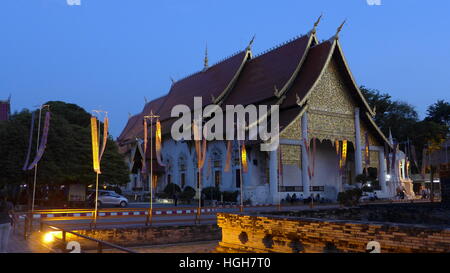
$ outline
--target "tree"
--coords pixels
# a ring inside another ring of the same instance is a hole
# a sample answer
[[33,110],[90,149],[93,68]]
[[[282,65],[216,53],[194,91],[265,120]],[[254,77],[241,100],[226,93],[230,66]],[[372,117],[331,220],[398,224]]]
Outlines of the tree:
[[450,103],[443,100],[438,100],[437,102],[432,105],[428,107],[426,120],[435,122],[439,124],[444,125],[448,128],[450,127]]
[[[95,183],[95,174],[92,167],[92,156],[90,124],[90,114],[79,106],[58,101],[46,102],[50,106],[51,118],[47,145],[44,155],[39,163],[37,180],[38,184],[54,185],[75,183],[90,184]],[[33,171],[22,171],[27,151],[31,114],[30,110],[24,110],[19,113],[14,113],[9,121],[0,123],[0,150],[2,155],[0,159],[0,185],[31,183]],[[101,162],[101,174],[98,179],[100,183],[120,185],[128,182],[128,171],[123,157],[119,153],[116,144],[110,136],[107,141],[106,149]],[[35,123],[34,140],[30,161],[34,158],[36,144],[37,122],[37,117]],[[39,113],[38,109],[35,114],[36,118]]]

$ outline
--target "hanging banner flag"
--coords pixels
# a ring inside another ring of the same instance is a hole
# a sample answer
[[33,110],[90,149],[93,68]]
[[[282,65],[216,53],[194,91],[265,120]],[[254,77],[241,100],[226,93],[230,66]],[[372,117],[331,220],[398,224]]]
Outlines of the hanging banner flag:
[[411,145],[411,153],[412,159],[414,164],[417,169],[418,171],[419,169],[416,153],[415,146],[413,145]]
[[304,145],[306,150],[306,154],[308,158],[308,175],[311,180],[312,175],[310,167],[310,163],[309,160],[311,156],[310,153],[310,148],[306,138],[302,139],[304,140]]
[[312,162],[312,177],[314,177],[315,171],[315,166],[316,150],[316,140],[317,140],[314,136],[313,141],[313,147]]
[[278,191],[281,191],[281,187],[283,186],[283,163],[282,152],[281,148],[279,149],[278,150],[278,182],[279,180],[278,187]]
[[342,147],[342,154],[341,158],[342,158],[341,167],[342,173],[346,164],[347,154],[347,140],[343,140]]
[[212,173],[212,161],[211,156],[208,161],[207,168],[206,176],[206,180],[207,180],[211,177]]
[[48,134],[50,123],[50,119],[51,115],[50,112],[47,112],[46,114],[43,132],[42,139],[41,139],[39,147],[35,157],[33,161],[29,166],[28,169],[29,170],[33,169],[38,163],[42,157],[44,153],[46,146],[47,142]]
[[97,122],[97,118],[93,116],[91,116],[91,132],[92,146],[93,164],[93,168],[96,173],[100,173],[99,156],[99,152],[98,135]]
[[225,167],[224,171],[227,172],[231,171],[230,170],[231,163],[232,147],[232,142],[233,141],[229,140],[227,142],[227,151],[226,158]]
[[335,140],[335,142],[336,154],[339,155],[340,151],[340,144],[339,140]]
[[394,173],[394,175],[396,171],[396,167],[395,165],[397,160],[397,156],[398,144],[394,144],[393,149],[393,153],[391,165],[391,169]]
[[201,133],[199,129],[194,122],[193,125],[194,137],[196,153],[197,154],[198,168],[199,170],[203,168],[205,162],[206,156],[206,146],[207,146],[206,142],[206,138],[203,138],[202,144],[200,144],[200,133]]
[[147,170],[146,155],[148,140],[148,127],[147,120],[144,116],[143,124],[144,128],[144,139],[143,146],[142,165],[141,171],[144,181],[147,176]]
[[[108,137],[108,124],[109,122],[108,117],[105,116],[104,120],[103,135],[103,139],[102,146],[99,157],[99,161],[100,163],[105,150]],[[98,128],[99,130],[100,133],[100,128]]]
[[245,173],[249,172],[248,171],[247,154],[245,146],[244,142],[242,145],[241,157],[243,172]]
[[29,141],[27,154],[26,159],[24,165],[22,169],[24,171],[26,171],[29,165],[29,161],[31,152],[32,142],[34,131],[35,113],[36,112],[32,112],[30,130]]
[[384,155],[385,157],[387,170],[386,171],[388,175],[390,172],[390,151],[389,147],[387,143],[385,143],[384,146]]
[[365,158],[366,170],[367,168],[370,164],[370,151],[369,136],[367,130],[365,133]]
[[157,119],[156,124],[156,130],[155,141],[156,153],[157,161],[159,165],[164,167],[166,165],[162,162],[161,155],[161,149],[162,143],[161,145],[162,140],[161,133],[161,125],[159,119]]

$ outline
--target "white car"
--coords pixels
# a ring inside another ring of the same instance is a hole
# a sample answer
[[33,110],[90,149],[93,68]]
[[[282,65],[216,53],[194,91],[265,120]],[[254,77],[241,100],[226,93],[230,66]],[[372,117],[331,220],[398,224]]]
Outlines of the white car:
[[[97,204],[99,208],[103,205],[113,205],[122,207],[126,207],[128,204],[128,199],[121,195],[120,195],[113,191],[99,190],[98,196],[98,200]],[[96,202],[95,201],[95,192],[91,192],[89,200],[92,200],[92,203]]]

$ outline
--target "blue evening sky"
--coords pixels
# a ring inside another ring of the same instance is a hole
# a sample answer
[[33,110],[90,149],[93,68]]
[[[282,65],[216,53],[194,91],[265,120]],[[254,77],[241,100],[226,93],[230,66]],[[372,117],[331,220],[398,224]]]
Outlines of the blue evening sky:
[[298,35],[307,33],[320,13],[324,15],[318,30],[319,39],[328,39],[345,18],[347,23],[340,36],[347,59],[358,84],[388,92],[392,97],[415,105],[423,118],[427,106],[439,99],[450,100],[450,0],[381,0],[381,6],[369,6],[365,0],[271,0],[81,0],[81,6],[68,6],[66,0],[1,0],[0,9],[0,100],[12,95],[12,110],[19,111],[24,108],[30,108],[49,100],[60,100],[78,104],[88,111],[101,108],[107,110],[111,119],[111,132],[116,138],[125,126],[129,112],[135,114],[141,111],[144,104],[144,96],[150,100],[168,92],[171,82],[170,77],[177,79],[202,69],[205,45],[208,44],[210,65],[244,48],[252,36],[256,34],[253,50],[256,54]]

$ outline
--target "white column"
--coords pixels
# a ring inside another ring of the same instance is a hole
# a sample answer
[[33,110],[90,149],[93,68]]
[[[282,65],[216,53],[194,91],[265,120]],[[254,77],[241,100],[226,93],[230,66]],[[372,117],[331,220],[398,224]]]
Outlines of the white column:
[[355,108],[355,117],[354,121],[355,125],[355,169],[356,176],[363,173],[362,160],[361,138],[360,127],[360,117],[359,112],[360,112],[359,108]]
[[[310,182],[308,172],[308,168],[309,162],[308,155],[304,141],[302,141],[302,173],[303,196],[303,197],[307,199],[310,195]],[[304,139],[308,142],[309,141],[308,136],[308,120],[307,113],[306,110],[302,117],[302,124],[301,122],[302,130],[302,139]]]
[[278,158],[277,153],[278,149],[269,152],[269,170],[270,186],[270,190],[271,200],[273,204],[278,204]]
[[386,169],[386,162],[385,157],[384,150],[385,149],[381,148],[378,150],[379,158],[379,172],[378,177],[379,175],[379,181],[383,195],[388,195],[386,181],[386,174],[387,176]]

